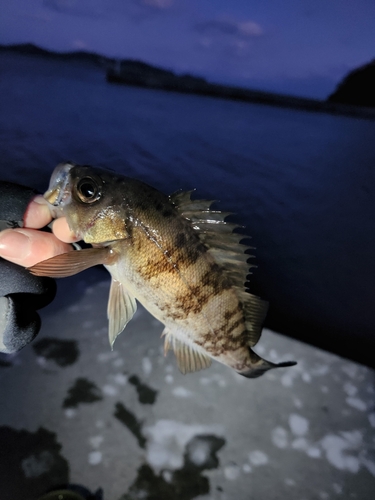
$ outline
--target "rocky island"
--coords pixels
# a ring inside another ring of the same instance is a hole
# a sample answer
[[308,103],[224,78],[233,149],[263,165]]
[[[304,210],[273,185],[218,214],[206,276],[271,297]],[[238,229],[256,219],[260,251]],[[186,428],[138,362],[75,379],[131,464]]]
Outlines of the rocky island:
[[375,59],[367,64],[355,69],[349,73],[337,87],[334,93],[329,96],[328,101],[333,102],[359,106],[371,107],[375,108]]

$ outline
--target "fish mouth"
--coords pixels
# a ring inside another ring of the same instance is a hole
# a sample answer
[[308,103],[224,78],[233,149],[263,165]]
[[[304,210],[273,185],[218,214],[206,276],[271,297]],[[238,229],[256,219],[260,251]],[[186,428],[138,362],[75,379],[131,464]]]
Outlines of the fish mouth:
[[70,171],[76,164],[70,163],[62,163],[58,165],[54,170],[51,177],[50,184],[48,190],[44,193],[44,197],[48,203],[54,207],[61,207],[61,208],[69,202],[71,197],[71,192],[69,180],[70,180]]

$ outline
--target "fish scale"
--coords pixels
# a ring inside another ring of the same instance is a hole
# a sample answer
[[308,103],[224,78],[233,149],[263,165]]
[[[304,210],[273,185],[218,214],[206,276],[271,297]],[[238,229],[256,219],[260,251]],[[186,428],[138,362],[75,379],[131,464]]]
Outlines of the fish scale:
[[257,377],[271,368],[292,366],[295,362],[272,363],[259,357],[252,349],[259,339],[268,304],[247,291],[244,286],[249,270],[247,247],[239,242],[246,237],[233,231],[240,226],[225,220],[230,213],[211,210],[212,200],[191,200],[191,192],[177,192],[169,197],[142,182],[97,168],[66,163],[58,165],[52,175],[49,188],[44,196],[51,205],[51,211],[55,217],[65,216],[70,228],[79,238],[95,247],[77,252],[69,252],[35,265],[30,270],[33,274],[61,277],[77,273],[94,265],[103,264],[112,276],[108,306],[109,336],[111,346],[135,313],[137,300],[166,327],[163,332],[165,353],[171,348],[175,353],[180,370],[184,373],[209,367],[213,358],[249,378]]

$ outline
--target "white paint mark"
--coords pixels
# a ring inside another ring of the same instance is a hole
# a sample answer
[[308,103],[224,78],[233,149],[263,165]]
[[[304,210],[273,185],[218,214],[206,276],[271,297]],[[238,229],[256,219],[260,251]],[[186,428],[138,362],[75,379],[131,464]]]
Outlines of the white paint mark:
[[113,380],[116,384],[124,386],[125,385],[126,385],[128,381],[128,377],[125,375],[121,373],[119,373],[113,376]]
[[353,397],[349,397],[347,398],[346,399],[346,403],[350,406],[360,411],[366,411],[367,409],[367,404],[362,400],[358,398]]
[[302,375],[302,380],[307,383],[310,383],[312,379],[311,375],[309,373],[305,372]]
[[269,460],[268,459],[267,455],[263,452],[258,450],[256,450],[249,453],[249,460],[253,466],[259,466],[267,464]]
[[104,439],[103,436],[99,435],[95,436],[94,436],[90,438],[89,437],[89,442],[92,447],[95,448],[99,448],[102,443]]
[[193,396],[193,393],[189,390],[185,388],[182,386],[177,386],[179,387],[175,387],[172,391],[172,393],[175,397],[182,398],[188,398]]
[[283,386],[286,387],[291,387],[293,384],[294,380],[297,376],[298,375],[298,371],[296,370],[288,370],[282,375],[280,379]]
[[94,324],[94,322],[90,320],[86,320],[82,323],[82,327],[85,328],[92,328]]
[[279,355],[275,349],[271,349],[269,353],[269,359],[272,361],[276,361],[280,359]]
[[294,486],[296,485],[296,481],[290,478],[286,478],[285,481],[284,481],[287,486]]
[[362,457],[361,460],[362,463],[367,469],[370,473],[371,475],[375,477],[375,462],[371,460],[366,458],[367,457]]
[[54,464],[54,458],[50,451],[45,450],[37,454],[30,455],[30,456],[22,460],[21,465],[22,469],[26,478],[35,478],[40,476],[47,472],[51,469]]
[[44,357],[40,356],[39,355],[36,359],[37,364],[41,367],[44,368],[47,364],[47,359]]
[[306,451],[307,451],[308,447],[308,443],[305,437],[300,437],[292,441],[292,448],[297,450]]
[[289,425],[291,430],[294,435],[299,436],[303,436],[307,434],[309,429],[309,424],[308,420],[300,415],[296,414],[291,414],[289,417]]
[[343,387],[344,389],[344,390],[348,396],[355,396],[358,391],[358,389],[350,382],[346,382]]
[[199,467],[203,465],[208,459],[210,454],[211,448],[210,444],[205,441],[200,441],[198,440],[189,447],[188,454],[190,461]]
[[101,353],[97,356],[97,360],[102,363],[104,363],[109,361],[117,357],[118,355],[117,351],[110,351]]
[[324,491],[320,491],[319,494],[319,498],[321,498],[323,500],[327,500],[329,499],[329,495],[328,493]]
[[224,467],[224,475],[227,480],[233,481],[237,479],[240,475],[240,469],[236,464],[232,464]]
[[260,344],[256,346],[257,353],[262,356],[266,354],[265,353],[266,351],[264,346]]
[[318,365],[311,369],[311,375],[316,376],[324,376],[328,374],[329,372],[329,366],[327,365]]
[[82,311],[81,310],[81,309],[80,305],[75,304],[73,305],[68,307],[67,311],[70,313],[74,313]]
[[293,379],[291,375],[287,373],[285,373],[281,376],[280,380],[283,386],[286,387],[291,387],[293,383]]
[[341,434],[348,442],[353,449],[358,449],[362,446],[363,438],[362,432],[358,430],[353,430],[355,431],[342,431]]
[[[227,381],[220,375],[218,374],[214,374],[209,377],[201,377],[200,380],[200,384],[203,385],[208,385],[215,384],[215,383],[220,387],[226,387],[227,385]],[[240,378],[244,379],[244,377],[236,373],[234,374],[238,375]]]
[[[144,434],[147,439],[147,447],[146,451],[148,463],[157,473],[164,469],[168,469],[175,470],[181,468],[183,464],[186,444],[196,435],[204,434],[223,435],[223,427],[215,425],[210,426],[198,425],[189,425],[170,420],[158,420],[154,426],[144,428]],[[197,446],[197,456],[193,459],[198,460],[198,456],[203,451],[198,449],[200,442]],[[190,451],[194,453],[194,448]]]
[[283,449],[287,448],[288,444],[288,435],[287,430],[281,427],[276,427],[276,428],[272,430],[272,433],[271,438],[274,445],[279,448]]
[[[163,472],[162,470],[162,476],[164,480],[168,483],[171,483],[172,481],[173,476],[172,472],[168,470],[164,470]],[[139,499],[139,494],[138,497]]]
[[335,493],[339,495],[341,495],[343,492],[343,487],[337,483],[333,483],[332,488]]
[[356,365],[352,364],[347,364],[342,367],[342,371],[352,378],[356,378],[356,377],[358,373],[358,368]]
[[142,369],[145,376],[149,376],[151,374],[152,370],[152,364],[151,360],[147,357],[144,357],[142,360]]
[[311,446],[307,448],[306,452],[309,457],[314,458],[320,458],[322,453],[321,454],[321,450],[317,447]]
[[72,408],[69,408],[64,410],[64,413],[67,418],[73,418],[75,417],[77,412],[76,410]]
[[371,413],[368,416],[369,421],[371,426],[375,428],[375,412]]
[[99,451],[93,451],[88,454],[88,463],[91,465],[98,465],[102,460],[102,453]]
[[200,380],[200,384],[203,385],[209,385],[211,381],[210,380],[208,377],[201,377]]
[[103,393],[108,396],[114,396],[118,394],[118,392],[117,388],[111,385],[107,384],[102,387],[102,389]]
[[329,392],[329,388],[326,386],[322,386],[321,389],[322,392],[326,394]]
[[252,472],[252,467],[249,465],[251,464],[245,463],[242,468],[243,470],[243,472],[247,474]]
[[117,358],[117,359],[113,361],[112,365],[114,366],[112,367],[118,368],[124,365],[124,360],[121,358]]
[[354,473],[358,472],[360,465],[358,458],[354,456],[347,453],[347,449],[348,450],[352,449],[352,445],[348,440],[343,437],[335,435],[326,435],[321,442],[321,444],[326,453],[326,457],[330,464],[340,470],[346,470],[350,472]]
[[174,377],[170,374],[169,374],[165,376],[165,379],[166,383],[171,384],[174,382]]
[[303,407],[303,403],[302,402],[299,398],[295,397],[293,399],[294,406],[299,409],[301,409]]

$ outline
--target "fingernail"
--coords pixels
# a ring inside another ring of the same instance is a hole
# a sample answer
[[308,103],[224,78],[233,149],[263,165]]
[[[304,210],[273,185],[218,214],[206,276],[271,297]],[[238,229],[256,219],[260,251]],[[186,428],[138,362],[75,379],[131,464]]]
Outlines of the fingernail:
[[31,244],[30,240],[28,236],[16,230],[5,230],[0,233],[0,255],[6,258],[18,259],[22,259],[28,256],[31,250]]
[[32,201],[38,204],[43,205],[47,205],[47,202],[42,195],[37,195]]

